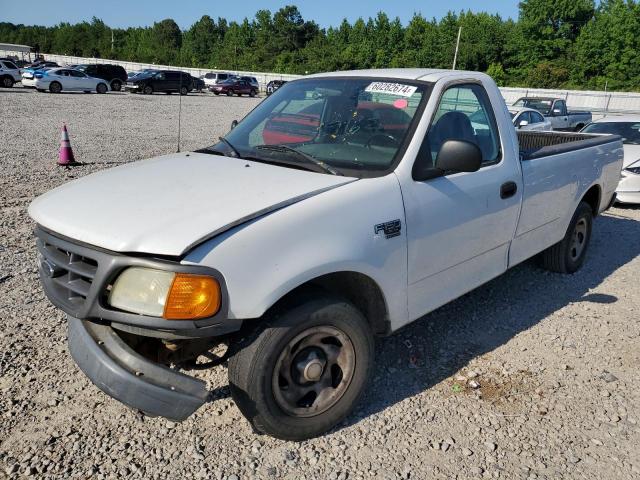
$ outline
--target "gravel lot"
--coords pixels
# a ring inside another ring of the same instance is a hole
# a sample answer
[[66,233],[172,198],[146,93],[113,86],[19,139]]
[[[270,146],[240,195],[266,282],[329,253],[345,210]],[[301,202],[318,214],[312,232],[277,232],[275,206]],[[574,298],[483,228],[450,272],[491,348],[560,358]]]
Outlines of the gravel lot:
[[[597,220],[589,256],[584,269],[571,277],[547,273],[529,262],[378,343],[376,373],[364,401],[348,421],[324,437],[297,444],[254,434],[228,396],[226,372],[222,367],[204,374],[219,398],[181,424],[141,417],[98,391],[75,366],[66,349],[66,318],[46,300],[38,284],[35,246],[26,209],[32,198],[66,181],[117,164],[175,151],[178,96],[40,94],[16,88],[0,91],[0,158],[2,170],[0,181],[0,477],[150,478],[277,479],[586,478],[609,479],[640,478],[640,258],[640,208],[615,208]],[[203,94],[182,98],[182,150],[208,145],[257,104],[260,99],[215,97]],[[76,158],[86,165],[67,170],[55,165],[62,121],[67,122]]]

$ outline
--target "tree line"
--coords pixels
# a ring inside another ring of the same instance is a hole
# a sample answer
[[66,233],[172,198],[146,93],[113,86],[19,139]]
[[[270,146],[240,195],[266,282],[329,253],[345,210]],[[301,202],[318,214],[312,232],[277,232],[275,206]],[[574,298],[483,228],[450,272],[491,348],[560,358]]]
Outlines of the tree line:
[[18,25],[0,22],[0,42],[37,46],[41,52],[213,69],[259,71],[299,74],[350,69],[393,67],[451,68],[458,30],[462,26],[457,68],[489,72],[501,86],[625,90],[640,91],[640,3],[635,0],[602,0],[596,5],[595,0],[521,0],[517,20],[503,19],[494,13],[450,12],[438,21],[415,13],[406,25],[382,12],[369,19],[360,18],[351,24],[345,19],[337,26],[322,29],[315,21],[305,20],[296,6],[286,6],[273,13],[268,10],[259,10],[252,19],[246,18],[240,22],[205,15],[183,32],[173,19],[166,19],[147,27],[111,28],[98,18],[76,24],[62,23],[53,27]]

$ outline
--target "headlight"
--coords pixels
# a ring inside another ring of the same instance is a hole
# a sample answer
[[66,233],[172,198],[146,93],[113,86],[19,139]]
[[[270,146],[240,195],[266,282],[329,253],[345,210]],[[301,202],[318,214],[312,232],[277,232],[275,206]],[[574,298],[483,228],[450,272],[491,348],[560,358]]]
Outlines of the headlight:
[[175,320],[188,320],[209,317],[217,313],[220,307],[221,299],[220,286],[216,279],[205,275],[198,275],[168,272],[149,268],[132,267],[123,271],[117,278],[109,296],[109,304],[124,311]]

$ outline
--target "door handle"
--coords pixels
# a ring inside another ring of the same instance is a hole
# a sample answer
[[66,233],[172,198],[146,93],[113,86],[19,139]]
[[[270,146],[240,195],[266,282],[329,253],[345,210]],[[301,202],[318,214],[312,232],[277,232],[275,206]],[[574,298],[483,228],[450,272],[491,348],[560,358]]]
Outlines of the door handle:
[[500,188],[500,196],[502,199],[506,199],[513,196],[517,191],[517,185],[514,181],[510,181],[502,184]]

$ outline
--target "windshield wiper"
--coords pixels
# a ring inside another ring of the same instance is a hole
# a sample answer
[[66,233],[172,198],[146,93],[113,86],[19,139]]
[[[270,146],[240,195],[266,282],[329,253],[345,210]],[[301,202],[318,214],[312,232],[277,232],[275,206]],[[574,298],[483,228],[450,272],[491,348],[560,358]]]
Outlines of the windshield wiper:
[[324,162],[308,154],[286,145],[266,145],[259,145],[253,148],[259,150],[263,150],[286,153],[292,153],[309,163],[311,163],[315,165],[324,172],[334,175],[342,175],[341,173],[334,169]]
[[231,142],[230,142],[225,138],[221,136],[220,135],[219,140],[224,143],[231,149],[234,154],[234,156],[238,158],[242,158],[240,154],[236,148],[235,148]]

